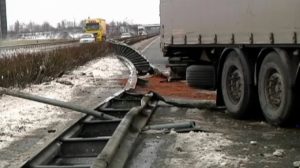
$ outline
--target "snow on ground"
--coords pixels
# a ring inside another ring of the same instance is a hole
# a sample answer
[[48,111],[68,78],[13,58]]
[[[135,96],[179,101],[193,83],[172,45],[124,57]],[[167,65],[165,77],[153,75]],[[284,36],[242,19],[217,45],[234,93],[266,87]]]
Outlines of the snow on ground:
[[32,53],[36,52],[47,49],[44,47],[35,47],[37,48],[33,48],[29,49],[27,48],[23,48],[11,49],[1,50],[0,54],[0,58],[9,57],[17,55],[21,53],[23,54],[26,53]]
[[[45,142],[38,142],[42,139],[49,139],[49,136],[55,132],[57,133],[67,127],[69,122],[79,119],[83,115],[79,113],[73,113],[68,110],[35,102],[4,95],[3,94],[0,98],[0,167],[10,167],[11,162],[23,158],[24,152],[37,144]],[[32,85],[20,91],[27,92],[32,94],[74,103],[84,106],[88,108],[93,108],[102,101],[109,96],[123,88],[118,80],[127,78],[129,74],[128,69],[114,56],[106,57],[95,60],[67,74],[56,80],[38,85]],[[36,141],[22,144],[29,136],[29,141]],[[17,142],[21,141],[21,144]]]
[[[49,139],[51,132],[56,131],[58,135],[59,130],[67,126],[70,121],[78,119],[82,115],[78,113],[70,113],[70,111],[55,107],[3,95],[0,99],[0,168],[13,167],[11,163],[20,160],[28,159],[30,156],[24,156],[24,151],[33,147],[46,142],[42,139]],[[128,77],[128,69],[115,57],[104,57],[79,68],[57,80],[39,85],[34,85],[21,91],[66,101],[80,100],[75,102],[86,107],[93,107],[90,101],[100,97],[98,101],[103,99],[122,88],[123,87],[117,84],[116,80]],[[205,168],[224,167],[245,167],[243,164],[250,160],[246,157],[234,156],[227,154],[224,148],[232,146],[235,142],[228,139],[221,133],[210,133],[198,132],[200,133],[191,132],[186,134],[176,133],[172,133],[174,139],[168,148],[163,149],[171,153],[170,157],[164,159],[165,165],[170,168],[197,167]],[[105,94],[97,95],[92,99],[87,99],[84,95],[93,95],[96,89],[98,93],[108,92]],[[23,141],[28,139],[36,141],[23,144],[23,146],[16,143],[19,140]],[[148,43],[135,46],[140,50],[144,48]],[[152,149],[151,154],[155,155],[156,150]],[[144,165],[138,165],[138,167],[147,167]],[[160,159],[164,156],[156,156]]]
[[80,44],[78,43],[67,43],[65,44],[58,44],[48,45],[42,46],[44,45],[38,46],[34,46],[30,48],[21,48],[23,47],[12,49],[6,49],[0,50],[0,58],[15,56],[19,54],[32,53],[40,52],[44,52],[53,50],[61,48],[65,48],[75,46]]
[[38,40],[55,39],[63,39],[68,38],[79,39],[83,34],[83,32],[39,32],[41,33],[24,34],[19,37],[18,40],[22,40],[26,39],[30,40],[35,39],[33,40]]
[[223,151],[223,148],[229,146],[233,145],[233,142],[225,138],[223,134],[219,133],[207,133],[201,132],[197,133],[195,132],[191,132],[186,134],[180,133],[181,134],[175,133],[171,133],[176,135],[176,142],[167,150],[171,150],[175,157],[169,158],[165,160],[166,164],[169,167],[175,168],[190,167],[200,168],[227,167],[237,168],[244,167],[243,163],[247,162],[249,158],[244,158],[234,157],[227,154]]

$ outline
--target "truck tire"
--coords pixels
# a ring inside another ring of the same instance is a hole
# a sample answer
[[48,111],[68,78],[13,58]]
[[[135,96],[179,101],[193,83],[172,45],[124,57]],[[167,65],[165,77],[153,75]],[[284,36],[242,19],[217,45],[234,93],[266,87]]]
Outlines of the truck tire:
[[253,74],[250,65],[245,56],[235,51],[231,51],[228,55],[226,59],[222,70],[221,85],[222,93],[224,102],[228,112],[232,117],[240,119],[244,119],[250,116],[250,112],[252,108],[254,103],[253,99],[255,95],[254,92],[254,87],[252,83],[253,77],[252,79]]
[[280,126],[285,125],[289,122],[292,116],[293,104],[295,97],[295,93],[292,88],[293,88],[293,73],[292,64],[287,57],[285,59],[275,52],[270,52],[264,59],[262,63],[258,78],[258,89],[259,101],[264,115],[266,120],[271,124],[276,126]]
[[215,70],[214,66],[208,65],[191,65],[193,66],[189,66],[186,71],[186,79],[189,86],[204,89],[213,90],[215,87]]

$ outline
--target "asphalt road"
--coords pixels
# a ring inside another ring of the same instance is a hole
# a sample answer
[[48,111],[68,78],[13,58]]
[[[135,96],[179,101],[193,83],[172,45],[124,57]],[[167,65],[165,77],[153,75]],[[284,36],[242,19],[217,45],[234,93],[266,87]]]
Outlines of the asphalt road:
[[[175,107],[171,108],[167,105],[163,105],[157,109],[149,124],[166,123],[187,120],[193,120],[206,134],[200,136],[196,134],[191,134],[196,138],[190,137],[187,133],[187,138],[180,142],[180,137],[185,136],[181,134],[165,134],[160,132],[148,133],[142,133],[137,143],[134,151],[126,166],[127,167],[141,167],[145,168],[156,167],[176,167],[180,168],[187,167],[236,167],[255,168],[259,167],[266,168],[279,168],[294,167],[293,164],[300,160],[300,125],[289,128],[277,128],[269,125],[263,119],[247,120],[236,120],[227,115],[225,110],[214,111],[205,109],[194,109]],[[162,70],[165,70],[165,65],[168,60],[161,55],[159,44],[159,37],[147,48],[142,52],[152,64]],[[197,137],[206,137],[203,139],[197,139]],[[214,148],[214,142],[218,147]],[[231,142],[227,144],[222,142]],[[219,138],[225,138],[222,140]]]
[[160,70],[162,71],[166,71],[167,70],[166,65],[168,62],[168,60],[165,56],[164,58],[160,48],[160,38],[158,37],[150,43],[147,47],[142,50],[142,54],[149,60],[149,62]]

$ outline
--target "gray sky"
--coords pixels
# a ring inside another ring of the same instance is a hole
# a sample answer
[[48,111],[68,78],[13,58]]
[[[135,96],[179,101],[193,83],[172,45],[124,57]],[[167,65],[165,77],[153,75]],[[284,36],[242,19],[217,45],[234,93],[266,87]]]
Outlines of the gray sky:
[[8,25],[14,24],[16,20],[27,23],[31,21],[38,23],[42,23],[45,21],[47,21],[54,26],[56,26],[58,22],[65,19],[68,20],[74,20],[79,21],[85,19],[89,17],[94,18],[105,18],[108,22],[113,21],[126,21],[136,23],[146,24],[159,23],[159,0],[81,0],[14,0],[6,0],[7,5],[7,9]]

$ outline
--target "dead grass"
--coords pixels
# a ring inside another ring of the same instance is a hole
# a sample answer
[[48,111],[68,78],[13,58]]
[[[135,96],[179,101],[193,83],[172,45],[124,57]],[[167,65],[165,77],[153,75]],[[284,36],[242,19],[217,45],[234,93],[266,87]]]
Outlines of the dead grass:
[[103,56],[108,52],[106,44],[98,45],[100,44],[86,44],[67,48],[63,48],[45,52],[21,53],[16,53],[10,57],[6,57],[0,58],[0,87],[24,87],[29,84],[37,84],[45,81],[49,81],[64,74],[65,72],[69,71],[94,59]]

